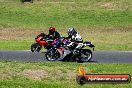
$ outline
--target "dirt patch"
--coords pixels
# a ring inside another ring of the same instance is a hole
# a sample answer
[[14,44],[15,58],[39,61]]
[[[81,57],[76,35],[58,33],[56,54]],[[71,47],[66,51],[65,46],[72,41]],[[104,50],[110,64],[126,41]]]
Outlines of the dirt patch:
[[108,3],[104,3],[100,5],[102,8],[113,8],[114,6],[115,5],[111,2],[106,2]]
[[[38,35],[41,33],[45,33],[48,34],[48,29],[45,29],[41,30],[43,29],[32,30],[28,29],[24,29],[10,28],[3,28],[5,29],[0,29],[0,40],[28,40],[33,39]],[[66,30],[57,30],[61,33],[60,34],[65,33],[68,34],[66,32],[68,31]]]
[[[26,41],[32,40],[30,41],[34,40],[34,39],[37,35],[41,33],[46,33],[47,35],[48,31],[47,29],[41,30],[43,29],[38,30],[40,29],[36,30],[24,29],[8,28],[4,28],[6,29],[0,29],[0,40],[28,40]],[[78,32],[82,35],[88,34],[103,33],[115,33],[113,34],[121,33],[132,32],[132,27],[130,26],[126,27],[122,28],[124,27],[117,28],[99,28],[91,29],[85,28],[77,29]],[[67,36],[67,29],[62,29],[64,30],[56,30],[61,34],[63,35],[61,36]]]
[[45,70],[24,70],[22,73],[22,75],[28,78],[30,78],[36,80],[40,80],[46,76],[50,75],[49,74],[49,72]]
[[52,76],[62,76],[63,75],[61,70],[60,70],[55,69],[51,71],[50,74]]
[[19,29],[11,28],[7,28],[5,29],[0,29],[0,39],[3,40],[28,40],[35,37],[39,34],[46,31],[42,30],[31,30]]
[[40,70],[42,69],[36,70],[30,69],[28,70],[23,70],[25,71],[21,72],[21,75],[27,78],[35,80],[44,80],[45,79],[46,81],[47,77],[50,77],[50,79],[61,79],[59,78],[63,77],[70,80],[70,79],[74,79],[76,77],[76,73],[73,71],[69,70],[65,73],[64,73],[60,70],[56,70],[58,69],[49,71],[47,70]]
[[[45,33],[48,34],[48,29],[45,29],[41,30],[43,29],[32,30],[28,29],[24,29],[10,28],[3,28],[5,29],[0,29],[0,40],[28,40],[33,39],[38,35],[41,33]],[[57,30],[61,33],[60,34],[65,33],[68,34],[66,32],[68,31],[66,30]]]
[[67,70],[67,78],[70,79],[76,78],[77,70],[76,72],[74,71],[69,70],[68,72]]
[[11,79],[12,79],[12,75],[11,75],[7,73],[0,73],[0,80]]
[[88,29],[84,28],[82,32],[82,29],[77,30],[79,31],[79,33],[85,34],[84,35],[88,33],[89,34],[102,33],[107,33],[108,35],[108,33],[112,34],[121,33],[125,33],[132,32],[132,27],[130,26],[131,27],[127,27],[113,28],[100,28]]

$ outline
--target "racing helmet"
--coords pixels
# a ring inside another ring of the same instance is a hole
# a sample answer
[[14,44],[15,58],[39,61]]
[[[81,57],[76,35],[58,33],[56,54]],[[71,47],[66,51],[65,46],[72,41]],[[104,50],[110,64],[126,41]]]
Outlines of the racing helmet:
[[49,34],[54,34],[55,30],[55,27],[49,27]]
[[69,28],[68,31],[68,35],[72,35],[71,36],[77,33],[74,28]]

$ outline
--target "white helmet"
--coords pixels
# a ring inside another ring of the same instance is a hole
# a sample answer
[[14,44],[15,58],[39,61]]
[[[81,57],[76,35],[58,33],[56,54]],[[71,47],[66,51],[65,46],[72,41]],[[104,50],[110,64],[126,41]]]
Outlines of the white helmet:
[[69,28],[68,31],[68,35],[73,35],[77,33],[74,28]]

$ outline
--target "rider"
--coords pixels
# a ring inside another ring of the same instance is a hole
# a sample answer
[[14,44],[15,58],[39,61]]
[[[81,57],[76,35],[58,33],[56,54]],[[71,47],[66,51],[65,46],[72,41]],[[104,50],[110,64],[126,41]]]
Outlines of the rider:
[[52,45],[54,45],[56,46],[54,47],[59,46],[60,42],[60,34],[57,32],[55,27],[49,27],[49,35],[48,33],[49,39],[53,40]]
[[75,29],[76,28],[69,28],[68,31],[68,37],[71,42],[68,46],[74,47],[74,49],[79,49],[82,45],[83,41],[81,36],[80,35]]
[[[83,42],[82,38],[77,31],[73,28],[69,28],[68,31],[68,37],[65,37],[71,42],[67,45],[70,50],[71,51],[73,51],[73,53],[76,53],[76,50],[81,48],[83,44]],[[64,60],[70,59],[69,56],[71,56],[73,56],[71,58],[74,56],[71,55],[73,54],[69,52],[69,50],[65,49],[64,50],[64,56],[67,56],[62,59],[60,60],[62,61],[66,61]],[[70,54],[68,56],[65,55]]]
[[60,38],[60,34],[57,32],[55,27],[49,27],[49,33],[48,35],[51,39],[56,40],[54,39],[59,39]]

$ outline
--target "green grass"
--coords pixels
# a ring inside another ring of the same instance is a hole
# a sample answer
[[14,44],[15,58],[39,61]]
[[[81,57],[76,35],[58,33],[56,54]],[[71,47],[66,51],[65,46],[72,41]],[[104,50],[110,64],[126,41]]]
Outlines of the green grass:
[[[33,37],[31,36],[26,36],[31,34],[31,32],[26,33],[27,31],[25,30],[38,31],[43,30],[43,32],[47,31],[48,26],[55,26],[59,32],[63,35],[67,35],[66,32],[68,27],[75,27],[80,34],[82,35],[84,40],[88,40],[93,41],[93,42],[96,46],[96,50],[132,50],[132,43],[130,40],[132,37],[132,30],[131,32],[132,24],[132,4],[131,0],[75,0],[39,0],[35,0],[33,4],[27,3],[23,4],[18,1],[20,0],[0,0],[0,31],[8,29],[8,28],[13,29],[22,30],[28,35],[25,35],[21,36],[21,40],[19,40],[16,36],[15,40],[14,38],[5,39],[5,34],[0,33],[0,37],[2,37],[0,43],[0,48],[1,50],[6,49],[19,50],[19,49],[23,50],[27,50],[33,42]],[[9,45],[8,43],[6,40],[9,40]],[[15,32],[11,31],[9,32],[13,33]],[[9,37],[11,37],[10,35],[9,33]],[[25,38],[27,38],[26,40],[25,42]],[[19,35],[19,32],[18,34],[15,35]]]
[[[91,3],[90,2],[88,3],[74,3],[69,4],[65,3],[56,4],[52,3],[28,4],[24,4],[14,3],[10,4],[10,3],[1,4],[0,9],[0,13],[1,18],[0,19],[1,27],[10,27],[29,28],[33,29],[46,28],[51,25],[55,26],[60,29],[61,28],[69,27],[70,26],[74,26],[78,28],[94,28],[103,27],[101,28],[108,27],[119,27],[121,26],[126,27],[131,25],[132,23],[132,19],[131,21],[132,15],[131,7],[129,8],[125,6],[123,10],[122,8],[117,9],[113,7],[114,10],[104,9],[103,9],[100,7],[101,3],[99,6],[93,8],[91,7],[97,4],[98,5],[98,2],[97,2],[90,7],[87,5]],[[114,2],[113,4],[115,4]]]
[[[92,88],[112,88],[110,87],[117,88],[130,88],[132,87],[132,83],[128,84],[87,84],[83,86],[81,86],[77,84],[75,79],[77,74],[78,74],[78,67],[82,64],[73,63],[55,62],[57,63],[51,62],[30,63],[7,61],[0,61],[0,88],[45,88],[49,87],[56,88],[76,88],[80,87],[87,88],[87,87]],[[132,65],[130,64],[96,64],[86,63],[88,64],[83,64],[81,65],[87,69],[87,73],[108,74],[128,74],[132,75]]]
[[22,41],[16,40],[6,40],[4,41],[0,41],[0,46],[1,44],[0,49],[3,50],[30,50],[30,49],[32,42],[24,41],[20,40]]

